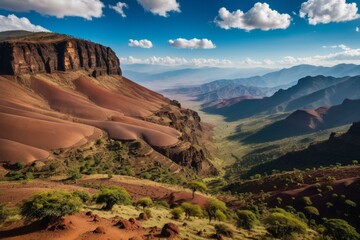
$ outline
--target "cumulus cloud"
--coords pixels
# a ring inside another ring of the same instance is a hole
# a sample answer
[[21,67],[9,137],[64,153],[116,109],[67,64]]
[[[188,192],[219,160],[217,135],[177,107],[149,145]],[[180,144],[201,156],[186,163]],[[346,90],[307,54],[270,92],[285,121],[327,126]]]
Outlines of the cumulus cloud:
[[190,49],[212,49],[216,48],[215,44],[210,40],[206,39],[198,39],[196,38],[189,40],[181,38],[179,38],[175,40],[169,40],[169,44],[173,47],[175,48]]
[[249,11],[245,13],[241,10],[237,10],[233,12],[228,11],[225,7],[220,8],[218,16],[216,17],[214,21],[216,25],[224,29],[229,29],[233,28],[242,29],[246,31],[250,31],[256,29],[260,29],[266,31],[276,29],[284,29],[288,28],[291,22],[291,18],[289,14],[281,14],[275,10],[272,10],[268,3],[261,3],[257,2]]
[[146,39],[140,40],[136,40],[130,39],[128,45],[131,47],[136,47],[145,48],[149,49],[147,48],[152,48],[153,46],[152,42],[151,41]]
[[117,4],[113,6],[111,5],[109,5],[110,8],[114,10],[118,13],[124,18],[126,17],[126,15],[124,11],[124,8],[128,8],[128,5],[126,3],[118,2]]
[[313,25],[322,24],[326,24],[332,22],[342,22],[354,20],[359,18],[358,9],[356,3],[346,3],[346,0],[309,0],[306,2],[302,3],[300,11],[300,17],[307,18],[309,24]]
[[13,11],[22,12],[35,11],[41,14],[53,16],[60,18],[67,16],[81,17],[91,21],[92,17],[97,18],[102,17],[104,4],[99,0],[42,0],[23,0],[19,1],[11,0],[0,0],[0,8]]
[[35,25],[31,23],[28,18],[22,17],[24,18],[19,18],[15,15],[11,14],[6,17],[7,16],[0,15],[0,33],[1,31],[20,30],[24,30],[34,32],[50,32],[49,30],[38,25]]
[[155,15],[158,15],[164,17],[168,17],[169,15],[168,13],[172,11],[177,12],[181,12],[180,10],[180,6],[177,0],[137,0],[140,5],[147,11],[149,11]]
[[182,66],[180,65],[189,66],[221,66],[225,67],[230,66],[234,63],[230,60],[225,59],[203,58],[195,58],[189,59],[185,58],[173,57],[168,56],[164,57],[157,57],[155,56],[147,58],[137,58],[130,56],[128,57],[124,57],[120,58],[120,61],[124,64],[147,64],[154,65],[177,66]]

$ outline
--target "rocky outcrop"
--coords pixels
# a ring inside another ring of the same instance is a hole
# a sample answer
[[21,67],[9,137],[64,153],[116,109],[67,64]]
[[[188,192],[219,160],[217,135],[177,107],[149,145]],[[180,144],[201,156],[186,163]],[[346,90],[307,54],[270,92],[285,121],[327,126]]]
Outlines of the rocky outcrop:
[[[197,112],[193,111],[194,110],[179,108],[181,107],[179,103],[175,101],[171,101],[169,106],[163,106],[163,108],[155,113],[157,117],[156,122],[174,128],[183,134],[180,137],[181,142],[175,146],[169,147],[155,147],[156,151],[169,158],[176,163],[182,166],[188,167],[203,175],[212,175],[218,172],[216,168],[208,159],[210,155],[203,143],[204,141],[203,137],[204,133],[200,117]],[[147,119],[148,121],[152,121],[151,119]]]
[[7,75],[33,74],[40,73],[54,73],[58,71],[66,72],[70,71],[85,70],[90,72],[93,77],[106,74],[117,74],[121,75],[120,63],[114,51],[107,47],[84,40],[76,39],[61,35],[47,34],[44,37],[42,32],[42,35],[37,34],[21,39],[0,42],[0,75]]

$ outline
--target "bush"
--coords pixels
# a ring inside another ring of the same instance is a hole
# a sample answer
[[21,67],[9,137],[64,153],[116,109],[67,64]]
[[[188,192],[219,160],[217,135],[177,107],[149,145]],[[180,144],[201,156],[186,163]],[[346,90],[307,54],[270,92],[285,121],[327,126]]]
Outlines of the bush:
[[304,203],[304,204],[310,206],[308,205],[312,205],[312,201],[311,201],[310,197],[303,197],[302,199]]
[[87,203],[92,198],[90,194],[89,193],[89,192],[82,190],[76,190],[71,193],[75,196],[80,198],[83,203]]
[[166,201],[160,200],[162,201],[157,201],[155,202],[156,206],[160,206],[164,208],[169,208],[170,207],[168,203]]
[[170,212],[172,216],[172,218],[177,220],[181,219],[184,212],[184,210],[182,208],[178,207],[175,208]]
[[51,223],[67,215],[71,215],[77,212],[79,212],[82,205],[82,203],[79,197],[75,196],[69,192],[57,190],[54,191],[44,192],[34,195],[31,199],[24,202],[21,207],[21,214],[25,219],[29,221],[38,220],[43,220]]
[[356,230],[355,228],[348,224],[349,223],[344,220],[340,219],[327,219],[329,220],[325,220],[324,225],[325,229],[324,234],[325,236],[329,236],[337,240],[356,240],[360,239],[360,235]]
[[15,181],[24,180],[26,179],[26,175],[18,171],[12,171],[8,172],[5,176],[5,179],[8,181]]
[[216,210],[215,215],[215,219],[217,219],[219,221],[225,221],[227,218],[226,214],[224,213],[220,210]]
[[144,209],[144,213],[146,214],[149,219],[152,218],[152,213],[150,209]]
[[4,223],[5,223],[9,216],[10,215],[8,210],[5,208],[3,204],[0,204],[0,226]]
[[304,208],[305,212],[309,215],[310,218],[309,219],[310,222],[312,218],[314,216],[319,216],[319,212],[317,208],[310,206],[308,206]]
[[205,210],[207,214],[209,219],[209,223],[211,223],[211,220],[215,218],[216,218],[216,213],[218,210],[222,212],[225,212],[227,209],[226,204],[223,202],[219,200],[215,199],[209,199],[205,206]]
[[265,220],[266,227],[267,231],[275,237],[278,238],[283,238],[291,235],[294,233],[305,233],[307,228],[307,225],[303,222],[298,219],[292,214],[285,211],[278,211],[270,214]]
[[237,212],[237,227],[247,229],[249,230],[253,228],[257,220],[257,219],[256,215],[252,212],[248,210],[241,210]]
[[121,187],[112,186],[114,187],[108,187],[102,188],[100,193],[96,196],[96,203],[105,203],[105,206],[102,208],[105,210],[111,210],[115,204],[119,204],[128,205],[132,203],[130,194],[123,188]]
[[221,235],[226,237],[231,238],[233,237],[234,233],[233,229],[228,226],[229,225],[221,224],[216,224],[214,227],[217,235]]
[[139,199],[136,204],[137,206],[141,206],[144,210],[147,207],[149,207],[153,205],[153,202],[151,198],[145,197],[140,199]]
[[186,202],[185,202],[181,204],[181,208],[184,210],[185,216],[188,219],[190,219],[191,216],[198,217],[202,216],[202,210],[199,205],[193,204]]

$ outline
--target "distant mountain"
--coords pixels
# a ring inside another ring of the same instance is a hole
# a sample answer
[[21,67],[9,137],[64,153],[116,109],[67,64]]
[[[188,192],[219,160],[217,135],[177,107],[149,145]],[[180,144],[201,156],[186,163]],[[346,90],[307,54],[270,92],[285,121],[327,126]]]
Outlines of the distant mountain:
[[135,81],[153,89],[160,90],[171,88],[189,86],[193,86],[197,84],[202,84],[222,78],[249,77],[255,75],[268,73],[274,70],[273,69],[257,68],[250,69],[230,68],[208,67],[173,67],[154,65],[134,64],[136,65],[122,65],[124,75],[135,80]]
[[[183,94],[198,98],[198,100],[205,101],[203,100],[212,101],[241,97],[243,93],[241,90],[245,87],[255,87],[268,88],[273,90],[273,92],[269,91],[268,94],[258,95],[249,95],[254,97],[267,96],[282,88],[285,89],[295,85],[298,79],[308,76],[315,76],[320,75],[338,77],[353,76],[360,75],[360,66],[351,64],[343,64],[332,67],[326,67],[307,65],[300,65],[290,68],[272,72],[261,76],[258,75],[247,78],[225,79],[215,81],[197,86],[180,87],[164,91],[167,95],[176,94]],[[207,95],[213,97],[199,97],[200,95],[204,96]],[[240,91],[236,89],[240,87]]]
[[274,123],[265,127],[265,128],[247,138],[245,141],[250,142],[261,142],[272,141],[293,136],[306,134],[321,130],[340,126],[353,123],[354,122],[360,121],[360,100],[352,100],[346,99],[342,104],[331,107],[326,106],[313,110],[306,109],[304,110],[298,110],[294,112],[285,119]]
[[302,169],[315,167],[326,166],[337,163],[348,164],[355,160],[360,159],[360,122],[358,122],[353,124],[347,133],[341,134],[332,133],[329,139],[326,141],[318,143],[314,143],[306,149],[299,151],[289,153],[273,161],[253,167],[248,174],[250,176],[257,173],[262,173],[266,172],[270,173],[273,169],[282,170]]
[[314,109],[326,105],[336,105],[341,103],[344,99],[349,98],[355,99],[360,98],[360,93],[359,89],[360,85],[360,76],[352,77],[337,78],[331,77],[318,76],[314,77],[307,77],[299,80],[298,84],[286,90],[281,89],[272,96],[261,99],[257,99],[245,100],[231,106],[219,109],[209,108],[204,108],[204,111],[219,114],[226,116],[229,121],[252,116],[261,113],[271,114],[272,113],[293,111],[299,109],[310,108]]

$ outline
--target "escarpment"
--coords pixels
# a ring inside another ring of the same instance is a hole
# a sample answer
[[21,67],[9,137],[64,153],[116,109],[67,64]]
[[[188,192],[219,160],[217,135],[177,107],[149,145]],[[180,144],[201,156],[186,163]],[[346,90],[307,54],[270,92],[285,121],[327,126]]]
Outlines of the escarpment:
[[[122,76],[119,60],[111,49],[91,42],[56,34],[42,33],[0,42],[0,125],[1,129],[0,138],[2,145],[0,149],[0,163],[12,164],[19,162],[38,165],[39,160],[45,164],[45,168],[54,168],[49,165],[67,160],[77,162],[82,173],[95,172],[99,165],[104,165],[100,172],[114,168],[121,173],[124,168],[132,167],[137,175],[154,166],[179,174],[189,176],[188,171],[190,169],[204,176],[218,173],[211,160],[211,156],[204,146],[204,134],[200,118],[196,112],[181,108],[180,104],[141,86]],[[64,163],[55,169],[65,169],[69,163]]]
[[93,76],[108,74],[116,74],[121,75],[120,63],[115,53],[110,48],[84,40],[76,39],[61,35],[47,34],[44,36],[35,34],[31,37],[26,37],[16,40],[5,41],[0,43],[0,50],[2,54],[0,56],[0,74],[7,75],[33,74],[46,73],[54,73],[60,71],[64,72],[82,70],[90,71]]

